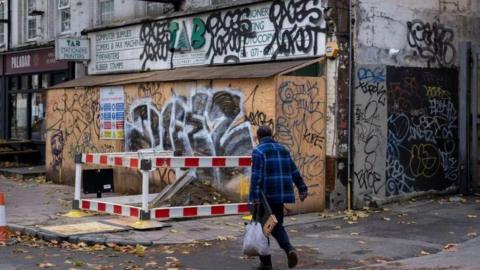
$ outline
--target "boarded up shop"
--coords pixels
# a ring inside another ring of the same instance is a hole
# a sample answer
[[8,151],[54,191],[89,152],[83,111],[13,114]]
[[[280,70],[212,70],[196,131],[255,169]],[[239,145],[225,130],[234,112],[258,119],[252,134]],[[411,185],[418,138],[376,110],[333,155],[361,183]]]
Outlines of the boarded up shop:
[[[175,17],[88,33],[92,46],[92,58],[89,64],[89,76],[62,84],[50,89],[47,96],[47,164],[48,177],[57,182],[74,183],[74,155],[78,153],[135,151],[150,148],[174,151],[176,155],[216,155],[220,156],[249,155],[256,142],[254,135],[259,125],[270,125],[275,131],[277,139],[289,148],[311,191],[310,199],[300,206],[302,211],[320,210],[324,208],[325,166],[325,116],[326,100],[323,56],[325,49],[324,23],[320,7],[313,1],[305,1],[301,7],[305,13],[294,20],[275,20],[285,15],[289,1],[269,1],[253,5],[181,17]],[[248,182],[249,170],[215,170],[201,175],[218,187],[242,195],[243,183]],[[141,177],[134,172],[115,168],[113,172],[116,192],[129,193],[139,192]],[[157,171],[151,181],[152,191],[158,190],[175,179],[172,170]],[[278,16],[270,18],[271,12],[278,12]]]

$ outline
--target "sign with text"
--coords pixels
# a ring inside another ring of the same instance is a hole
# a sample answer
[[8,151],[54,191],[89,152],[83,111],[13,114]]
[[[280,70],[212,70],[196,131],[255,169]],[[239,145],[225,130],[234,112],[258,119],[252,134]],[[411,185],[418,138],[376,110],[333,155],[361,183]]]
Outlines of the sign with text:
[[123,87],[117,86],[113,87],[102,87],[100,90],[100,139],[124,139],[124,129],[125,107],[125,97]]
[[5,68],[5,74],[9,75],[13,74],[17,74],[58,70],[68,69],[68,62],[56,61],[55,57],[55,53],[53,48],[44,48],[42,49],[38,49],[7,54],[5,54],[6,61]]
[[152,21],[124,27],[88,33],[91,40],[92,58],[87,71],[91,74],[97,74],[117,72],[157,70],[187,66],[264,61],[269,61],[278,59],[320,56],[325,54],[325,38],[326,26],[320,1],[302,0],[277,0],[246,6],[177,18]]
[[90,59],[90,43],[88,39],[72,38],[57,38],[55,47],[56,49],[55,54],[56,60],[60,60],[85,61]]

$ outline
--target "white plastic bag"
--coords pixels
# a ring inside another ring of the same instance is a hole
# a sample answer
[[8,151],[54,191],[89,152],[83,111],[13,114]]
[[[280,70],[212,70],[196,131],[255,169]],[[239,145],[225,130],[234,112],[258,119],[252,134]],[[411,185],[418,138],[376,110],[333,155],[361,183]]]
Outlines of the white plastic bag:
[[243,253],[248,256],[265,256],[270,254],[269,246],[267,237],[264,235],[262,227],[260,223],[255,221],[248,223],[245,230],[245,234],[243,244]]

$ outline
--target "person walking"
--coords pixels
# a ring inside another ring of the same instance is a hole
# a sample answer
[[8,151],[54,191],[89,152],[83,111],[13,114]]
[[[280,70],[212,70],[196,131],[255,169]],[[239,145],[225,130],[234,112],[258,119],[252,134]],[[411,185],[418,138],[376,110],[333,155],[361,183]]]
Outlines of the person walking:
[[[283,225],[284,217],[284,203],[295,203],[295,197],[293,183],[297,187],[302,203],[308,195],[308,189],[303,180],[288,150],[272,138],[272,130],[267,126],[260,126],[257,131],[257,137],[259,143],[252,153],[252,168],[249,198],[250,203],[258,203],[261,192],[263,192],[278,222],[271,234],[275,238],[279,245],[287,254],[289,268],[294,268],[298,262],[298,256],[290,242],[288,235]],[[268,256],[260,256],[260,265],[254,268],[258,270],[268,270],[272,269],[271,255]]]

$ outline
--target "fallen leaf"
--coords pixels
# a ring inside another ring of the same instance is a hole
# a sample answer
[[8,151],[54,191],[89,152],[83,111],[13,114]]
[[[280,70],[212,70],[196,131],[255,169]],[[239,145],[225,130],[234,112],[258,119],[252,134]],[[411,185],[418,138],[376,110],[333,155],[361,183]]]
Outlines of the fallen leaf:
[[342,228],[342,227],[338,225],[334,227],[336,228],[334,229],[338,229],[337,230]]
[[33,256],[32,255],[28,255],[23,258],[27,259],[33,259]]
[[298,231],[299,230],[291,229],[290,232],[293,233],[297,233]]
[[145,250],[146,252],[146,247],[141,245],[137,244],[133,252],[134,253],[138,256],[144,256]]
[[40,268],[46,268],[55,267],[56,265],[49,263],[37,263],[37,266]]
[[423,249],[420,253],[421,257],[422,256],[430,255],[430,253],[426,251],[423,251]]
[[362,244],[362,245],[366,244],[366,242],[361,240],[357,241],[358,244]]
[[360,234],[356,232],[353,232],[349,234],[352,236],[357,236]]
[[173,233],[177,233],[178,231],[174,229],[171,229],[170,232]]
[[149,261],[151,262],[147,262],[145,265],[145,267],[157,267],[158,263],[154,261]]
[[457,246],[457,244],[449,243],[444,246],[444,250],[451,251],[456,251],[457,249],[458,244]]
[[296,218],[292,217],[291,216],[290,220],[294,221],[298,220]]
[[383,216],[383,220],[388,221],[392,220],[390,219],[392,218],[384,217]]
[[85,263],[79,260],[75,260],[73,264],[75,265],[73,266],[81,267],[85,265]]

